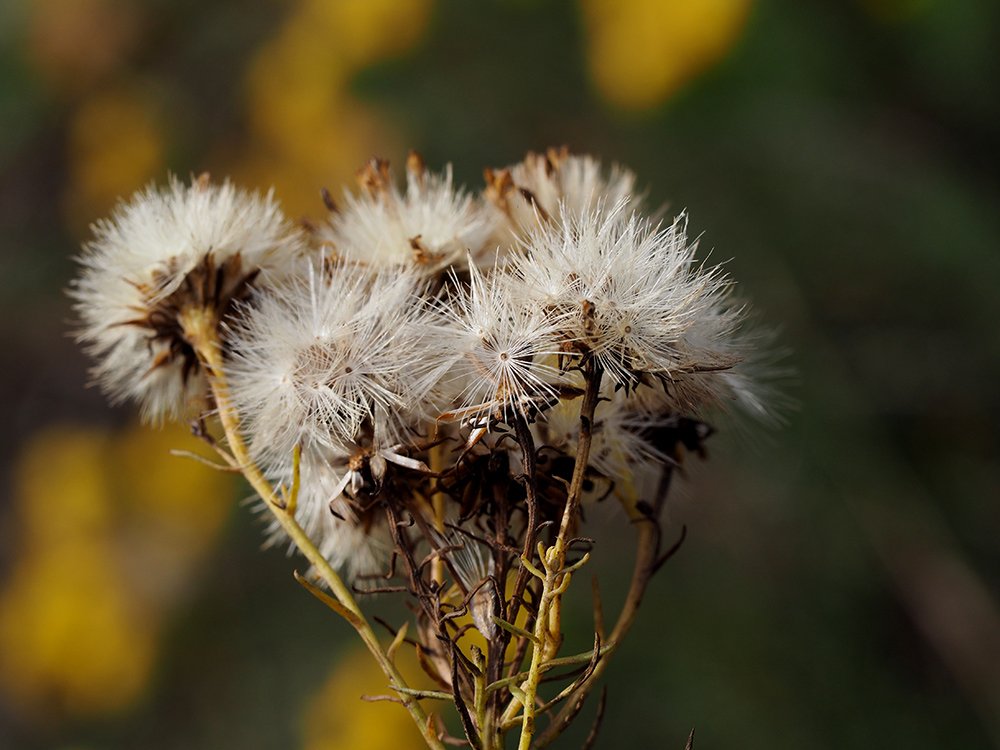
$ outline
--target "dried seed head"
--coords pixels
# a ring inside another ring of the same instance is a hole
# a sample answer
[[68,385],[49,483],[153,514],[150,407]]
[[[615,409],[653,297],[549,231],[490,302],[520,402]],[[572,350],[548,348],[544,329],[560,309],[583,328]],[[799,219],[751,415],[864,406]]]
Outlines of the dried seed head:
[[561,318],[562,333],[587,355],[594,358],[618,385],[631,388],[649,374],[669,378],[688,372],[725,370],[740,359],[716,345],[738,326],[743,311],[725,303],[730,283],[719,269],[707,269],[695,260],[696,243],[687,243],[685,216],[663,228],[629,211],[624,201],[611,209],[595,211],[534,230],[523,240],[524,252],[513,256],[511,263],[515,294]]
[[588,155],[571,155],[566,147],[549,149],[543,154],[529,152],[521,162],[503,169],[485,171],[487,186],[484,195],[504,218],[509,231],[516,237],[523,236],[541,224],[558,223],[598,211],[608,210],[624,201],[630,201],[634,209],[640,208],[641,200],[635,193],[635,174],[615,164],[606,172],[598,160]]
[[230,182],[212,186],[205,174],[187,186],[173,177],[165,188],[150,186],[117,207],[111,217],[93,225],[94,238],[86,244],[79,261],[84,268],[70,290],[81,324],[77,337],[97,361],[93,371],[97,381],[115,402],[128,399],[138,401],[144,418],[154,422],[183,416],[203,405],[205,386],[197,359],[181,328],[181,312],[192,309],[208,310],[218,321],[230,313],[234,302],[246,296],[255,277],[280,273],[302,249],[302,241],[296,229],[283,216],[272,195],[262,196],[237,189]]
[[[615,492],[624,497],[632,497],[637,477],[656,468],[670,459],[657,445],[654,439],[657,432],[675,417],[669,410],[661,409],[647,410],[644,402],[639,400],[636,393],[608,386],[603,389],[602,398],[596,409],[589,460],[592,469],[613,482]],[[570,457],[576,456],[580,425],[578,400],[567,400],[561,402],[546,413],[536,427],[540,444],[547,445]]]
[[271,287],[255,299],[253,308],[231,327],[232,358],[229,370],[232,397],[255,457],[268,461],[290,455],[294,446],[350,452],[355,445],[367,441],[377,450],[405,439],[408,427],[424,418],[444,357],[434,356],[433,343],[426,340],[426,330],[434,313],[419,303],[420,284],[414,271],[398,269],[372,273],[358,266],[327,264],[321,259],[305,264],[301,272]]
[[[340,493],[346,459],[343,454],[313,451],[303,451],[300,467],[300,490],[297,500],[296,520],[331,565],[343,571],[348,579],[384,573],[388,565],[392,544],[383,516],[376,507],[366,512]],[[290,456],[285,461],[278,463],[269,470],[268,474],[276,486],[291,487],[293,478]],[[287,542],[288,537],[275,520],[269,526],[269,543],[274,544]]]
[[456,358],[446,384],[453,392],[455,409],[447,416],[464,418],[477,424],[492,417],[506,419],[518,412],[527,416],[555,399],[562,374],[553,364],[561,351],[558,336],[562,320],[547,313],[538,306],[513,294],[507,276],[496,269],[487,276],[471,265],[469,290],[459,289],[439,308],[443,313],[443,323],[437,330],[441,350],[453,352]]
[[493,235],[496,218],[483,204],[453,184],[450,165],[442,174],[428,173],[420,156],[412,152],[407,162],[406,187],[401,191],[393,180],[386,161],[373,158],[359,174],[360,193],[346,193],[341,206],[316,233],[316,241],[329,253],[339,258],[377,268],[397,266],[411,267],[424,276],[431,276],[453,265],[462,266],[469,251],[477,258],[490,251],[488,244]]

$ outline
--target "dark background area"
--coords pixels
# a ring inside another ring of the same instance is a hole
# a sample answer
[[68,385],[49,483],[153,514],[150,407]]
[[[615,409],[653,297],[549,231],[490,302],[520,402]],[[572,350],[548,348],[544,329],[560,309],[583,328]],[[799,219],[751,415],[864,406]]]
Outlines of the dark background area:
[[[85,387],[87,363],[70,338],[72,313],[64,293],[89,223],[148,180],[205,171],[277,193],[291,215],[321,215],[320,186],[336,189],[373,153],[401,162],[410,146],[478,191],[482,168],[517,161],[526,150],[561,144],[633,167],[652,204],[687,211],[705,254],[722,261],[791,353],[796,406],[780,431],[720,421],[707,464],[692,464],[670,500],[668,534],[687,524],[687,543],[653,583],[638,624],[607,672],[610,698],[599,747],[681,748],[692,725],[700,748],[987,748],[1000,746],[1000,464],[1000,334],[1000,5],[990,0],[704,0],[600,0],[461,3],[457,0],[272,0],[259,4],[108,0],[8,0],[0,6],[0,400],[6,428],[0,436],[0,746],[14,748],[393,748],[410,743],[404,711],[356,699],[380,688],[344,627],[294,584],[281,551],[260,552],[260,522],[240,501],[249,491],[166,450],[190,445],[182,431],[150,431]],[[630,530],[619,515],[594,516],[621,536],[598,550],[597,567],[609,599],[628,571]],[[573,602],[570,648],[589,645],[589,602]],[[560,747],[578,747],[594,709],[591,705]]]

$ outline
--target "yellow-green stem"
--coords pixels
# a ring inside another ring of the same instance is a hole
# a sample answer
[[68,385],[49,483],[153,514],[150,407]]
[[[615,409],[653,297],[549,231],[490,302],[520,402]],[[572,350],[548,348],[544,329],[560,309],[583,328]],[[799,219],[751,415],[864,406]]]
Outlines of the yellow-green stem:
[[517,750],[528,750],[534,735],[536,698],[544,661],[552,656],[558,644],[553,641],[551,628],[559,625],[552,622],[553,607],[569,583],[570,574],[562,572],[561,568],[549,567],[558,560],[555,546],[545,550],[539,549],[539,557],[545,571],[542,592],[535,622],[532,655],[527,678],[521,688],[523,692],[522,727]]
[[[250,455],[240,429],[239,418],[231,404],[218,333],[218,320],[213,311],[201,308],[187,308],[179,317],[186,338],[198,354],[207,376],[231,453],[246,479],[263,500],[283,529],[329,587],[335,598],[352,616],[348,620],[355,629],[386,675],[392,688],[407,688],[406,682],[382,647],[348,587],[305,533]],[[416,699],[401,693],[401,701],[411,715],[428,746],[436,750],[444,750],[444,746],[433,731],[427,715]]]
[[564,562],[571,531],[581,502],[586,471],[588,467],[593,431],[595,410],[599,399],[600,388],[603,372],[593,360],[586,374],[585,391],[582,400],[580,414],[580,426],[577,443],[577,454],[557,537],[553,546],[556,558],[553,565],[557,568],[561,568]]
[[[537,692],[544,662],[554,657],[559,648],[561,637],[561,597],[570,583],[570,570],[565,570],[565,560],[571,533],[581,500],[592,440],[594,419],[603,372],[593,359],[586,373],[586,383],[581,405],[576,459],[558,532],[553,545],[546,550],[539,544],[539,558],[544,568],[543,587],[536,616],[532,654],[527,677],[520,690],[521,698],[514,697],[503,714],[502,721],[512,719],[519,702],[522,706],[522,727],[517,750],[528,750],[534,737]],[[522,564],[530,566],[530,561],[522,560]]]
[[[444,536],[445,530],[446,497],[442,491],[435,491],[431,499],[433,514],[433,521],[435,529]],[[433,472],[440,473],[444,468],[445,460],[443,444],[437,444],[430,449],[430,467]],[[438,555],[431,563],[431,579],[439,584],[443,584],[445,579],[445,568],[444,559]]]
[[[658,549],[656,541],[657,535],[656,529],[651,520],[647,519],[639,525],[637,552],[632,580],[626,599],[609,639],[606,649],[602,649],[602,657],[588,676],[573,692],[577,695],[586,695],[602,675],[611,655],[615,652],[634,622],[642,599],[651,577]],[[574,711],[572,700],[554,717],[550,727],[537,739],[537,748],[545,748],[558,736],[561,730],[571,719]]]

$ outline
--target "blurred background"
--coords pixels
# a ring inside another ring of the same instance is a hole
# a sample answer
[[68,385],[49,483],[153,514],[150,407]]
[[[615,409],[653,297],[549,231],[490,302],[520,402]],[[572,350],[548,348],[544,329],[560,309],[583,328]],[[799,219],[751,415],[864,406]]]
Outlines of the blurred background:
[[[242,502],[247,488],[167,450],[192,447],[182,430],[143,430],[129,408],[111,409],[87,383],[86,362],[69,337],[72,315],[63,292],[89,224],[146,181],[204,171],[277,192],[291,216],[321,216],[320,186],[338,190],[369,155],[400,161],[413,146],[437,169],[450,160],[462,181],[479,190],[482,168],[517,161],[526,150],[562,144],[634,167],[652,202],[690,211],[692,228],[780,334],[798,374],[788,426],[764,437],[720,426],[707,464],[691,466],[669,502],[669,534],[687,524],[687,543],[654,582],[638,624],[608,671],[609,703],[599,747],[681,748],[692,726],[700,749],[1000,748],[1000,437],[1000,86],[1000,5],[993,0],[516,0],[470,3],[453,0],[33,0],[2,0],[0,12],[0,409],[0,748],[397,748],[417,745],[400,708],[357,701],[383,684],[344,626],[295,585],[281,550],[260,553],[261,523]],[[608,600],[628,575],[630,531],[612,514],[622,537],[599,551],[597,565]],[[571,607],[578,647],[590,645],[587,596]],[[591,704],[560,747],[578,747],[595,710]]]

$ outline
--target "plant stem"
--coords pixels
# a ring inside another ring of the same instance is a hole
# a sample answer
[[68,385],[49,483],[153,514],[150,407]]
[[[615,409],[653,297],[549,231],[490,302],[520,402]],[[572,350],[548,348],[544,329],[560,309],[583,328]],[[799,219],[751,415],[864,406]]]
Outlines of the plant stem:
[[640,605],[655,570],[660,549],[660,533],[657,519],[668,490],[672,473],[671,468],[666,468],[656,497],[653,501],[652,516],[646,517],[633,510],[629,513],[638,530],[637,549],[629,591],[610,636],[607,651],[595,665],[591,673],[578,685],[572,697],[553,719],[550,725],[537,740],[536,747],[542,749],[555,740],[572,720],[583,700],[603,673],[607,663],[634,623]]
[[[431,497],[434,527],[444,537],[445,531],[446,495],[438,489]],[[445,461],[444,445],[440,443],[431,447],[429,453],[430,469],[438,475],[444,469]],[[431,579],[440,585],[444,584],[445,562],[440,556],[431,561]]]
[[336,599],[346,612],[345,618],[355,629],[386,675],[392,688],[400,688],[401,700],[411,715],[429,748],[436,750],[444,750],[444,746],[433,731],[427,715],[416,699],[402,692],[409,689],[394,663],[385,652],[347,585],[305,533],[250,455],[240,429],[239,418],[231,403],[218,332],[218,320],[213,310],[195,307],[182,310],[178,317],[186,338],[197,353],[206,373],[230,450],[244,476],[293,542],[328,586]]
[[[566,569],[565,560],[570,538],[581,500],[592,441],[594,416],[598,401],[603,372],[594,360],[590,360],[585,376],[586,384],[580,411],[580,422],[575,463],[559,528],[554,544],[546,550],[539,544],[539,559],[545,574],[534,573],[542,579],[542,591],[535,622],[532,655],[527,676],[520,689],[522,698],[513,700],[506,710],[503,718],[510,719],[519,701],[523,707],[522,726],[518,750],[528,750],[534,737],[537,690],[545,662],[555,656],[561,643],[561,597],[570,583],[571,571]],[[522,561],[522,567],[530,569],[530,560],[525,557]]]
[[536,698],[544,662],[554,656],[561,639],[561,630],[559,620],[558,600],[568,587],[571,579],[571,573],[559,567],[553,567],[557,560],[556,546],[546,549],[539,549],[539,557],[544,568],[543,587],[535,623],[532,656],[526,680],[521,687],[523,694],[521,701],[523,706],[522,729],[517,750],[528,750],[534,735],[536,708]]
[[586,383],[580,413],[580,425],[577,444],[577,454],[557,537],[554,546],[556,553],[555,567],[561,568],[564,562],[571,528],[575,520],[582,497],[583,485],[588,465],[593,434],[594,415],[598,401],[603,371],[592,358],[586,373]]

